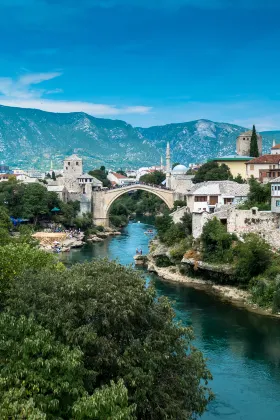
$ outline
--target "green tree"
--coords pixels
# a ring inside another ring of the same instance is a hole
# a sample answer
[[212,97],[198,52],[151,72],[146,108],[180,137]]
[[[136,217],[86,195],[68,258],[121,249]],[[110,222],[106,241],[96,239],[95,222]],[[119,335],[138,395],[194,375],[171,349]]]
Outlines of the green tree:
[[6,208],[2,206],[0,206],[0,228],[3,229],[7,230],[12,228],[12,223],[9,216],[8,212]]
[[52,178],[55,182],[56,180],[56,176],[54,171],[52,171],[51,179]]
[[166,176],[163,172],[159,171],[154,171],[154,172],[147,174],[143,175],[140,179],[140,183],[141,182],[148,184],[159,185],[165,180]]
[[232,180],[240,184],[242,184],[246,183],[246,180],[242,178],[241,174],[239,174]]
[[116,171],[116,173],[120,174],[126,177],[127,177],[127,176],[126,172],[121,169],[121,170]]
[[60,263],[58,261],[53,254],[49,254],[43,251],[33,248],[27,244],[13,244],[11,243],[5,246],[0,246],[0,302],[2,302],[6,292],[11,286],[13,280],[25,270],[30,270],[34,272],[38,272],[45,267],[51,267],[57,270],[61,270],[65,267]]
[[250,190],[248,196],[248,198],[246,202],[239,207],[242,209],[249,209],[253,207],[258,207],[260,211],[261,210],[270,210],[271,206],[271,188],[270,184],[262,184],[260,183],[252,176],[249,181]]
[[173,223],[173,221],[171,217],[168,213],[165,213],[161,216],[156,217],[155,222],[155,226],[157,230],[159,238],[162,242],[164,240],[164,236]]
[[89,174],[94,177],[101,181],[102,182],[104,187],[109,187],[111,186],[111,182],[107,179],[107,172],[105,166],[101,166],[100,169],[96,169],[89,171]]
[[117,384],[111,381],[110,386],[104,386],[101,388],[96,390],[92,396],[85,396],[76,402],[73,408],[73,412],[74,420],[99,420],[103,419],[110,420],[132,420],[136,418],[134,415],[136,406],[131,404],[129,407],[128,398],[128,392],[122,380],[120,380]]
[[236,271],[236,277],[238,282],[247,285],[252,278],[257,276],[265,272],[272,262],[272,253],[269,245],[258,235],[254,234],[250,234],[246,236],[244,243],[240,242],[235,249],[235,254],[237,258]]
[[83,216],[79,216],[74,219],[74,225],[78,228],[79,228],[83,231],[85,231],[93,226],[93,221],[91,212],[86,214],[83,214]]
[[29,314],[31,309],[37,322],[52,333],[56,339],[69,346],[78,346],[84,354],[85,373],[83,377],[86,390],[90,395],[101,385],[109,385],[111,381],[117,382],[122,379],[128,391],[130,404],[136,404],[136,417],[140,419],[159,420],[166,418],[174,418],[181,420],[202,414],[212,396],[207,384],[211,377],[201,353],[192,346],[193,335],[192,330],[176,324],[174,311],[166,298],[158,298],[154,289],[146,286],[145,280],[133,269],[121,266],[114,262],[100,260],[76,266],[59,274],[48,269],[38,273],[24,273],[14,284],[7,302],[11,314]]
[[186,205],[186,201],[182,200],[175,200],[174,203],[173,211],[176,211],[178,207],[185,207]]
[[259,155],[258,144],[258,140],[255,125],[253,125],[252,135],[250,143],[250,156],[253,157],[258,157]]
[[230,170],[228,166],[224,164],[219,165],[218,163],[214,161],[210,161],[202,165],[197,171],[194,176],[193,181],[194,183],[198,183],[206,181],[227,180],[231,180],[232,176]]
[[226,228],[216,217],[207,222],[204,226],[202,231],[201,240],[203,248],[203,256],[204,260],[208,261],[219,262],[227,262],[228,255],[228,251],[230,248],[232,243],[232,239],[231,235],[227,233]]
[[20,418],[48,419],[55,418],[71,418],[72,405],[84,391],[82,379],[83,373],[82,352],[77,349],[72,349],[55,340],[50,332],[37,324],[33,319],[29,319],[23,316],[16,318],[6,313],[0,313],[0,419]]

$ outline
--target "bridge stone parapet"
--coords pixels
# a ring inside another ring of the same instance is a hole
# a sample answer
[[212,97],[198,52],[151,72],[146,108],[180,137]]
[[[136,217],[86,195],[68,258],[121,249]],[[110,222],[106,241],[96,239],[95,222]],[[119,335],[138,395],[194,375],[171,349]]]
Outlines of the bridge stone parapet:
[[170,190],[153,186],[142,184],[133,184],[133,185],[112,189],[107,190],[93,191],[93,221],[95,225],[109,226],[109,211],[112,204],[117,199],[122,195],[131,191],[140,190],[146,191],[151,193],[155,195],[161,199],[171,210],[174,206],[174,192]]

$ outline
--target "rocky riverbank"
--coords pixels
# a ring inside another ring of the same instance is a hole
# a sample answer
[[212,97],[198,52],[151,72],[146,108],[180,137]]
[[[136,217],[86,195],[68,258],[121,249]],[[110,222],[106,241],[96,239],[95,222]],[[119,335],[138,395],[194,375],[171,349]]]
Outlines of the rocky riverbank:
[[38,232],[32,236],[39,241],[39,248],[47,252],[53,252],[56,250],[60,252],[67,252],[73,248],[81,248],[84,244],[84,233],[82,232],[75,234],[64,232],[51,232],[46,231],[42,232]]
[[87,238],[86,240],[89,242],[101,242],[108,238],[108,237],[121,235],[121,232],[115,229],[107,227],[108,228],[104,228],[104,231],[97,232],[94,234],[90,234]]
[[155,273],[162,279],[169,282],[184,284],[198,289],[202,289],[207,292],[216,294],[221,298],[229,302],[238,306],[243,307],[252,312],[280,318],[280,314],[272,314],[271,309],[264,309],[251,302],[250,297],[250,292],[240,289],[237,287],[217,284],[209,280],[205,280],[200,278],[193,278],[181,273],[179,266],[175,264],[168,267],[157,267],[156,261],[158,257],[165,257],[170,258],[170,253],[168,248],[157,240],[153,240],[150,245],[150,252],[147,257],[148,261],[148,265],[147,267],[148,271]]

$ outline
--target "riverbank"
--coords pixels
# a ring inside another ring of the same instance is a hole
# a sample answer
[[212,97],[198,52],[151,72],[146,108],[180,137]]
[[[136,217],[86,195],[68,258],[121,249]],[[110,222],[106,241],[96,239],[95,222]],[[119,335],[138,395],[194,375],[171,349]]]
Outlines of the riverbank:
[[260,307],[252,302],[251,301],[251,296],[250,292],[234,286],[222,285],[217,284],[209,280],[205,280],[200,278],[193,278],[181,273],[178,265],[173,265],[169,267],[157,267],[155,258],[168,252],[165,246],[157,241],[153,241],[150,245],[150,251],[147,257],[148,262],[147,269],[150,272],[155,273],[158,277],[167,282],[182,284],[191,287],[202,290],[215,295],[224,300],[234,305],[247,309],[248,311],[276,318],[280,318],[280,313],[276,314],[273,314],[271,309],[265,309]]
[[121,231],[118,230],[113,228],[106,227],[103,231],[96,232],[95,234],[90,234],[86,239],[87,242],[102,242],[108,238],[114,236],[118,236],[122,234]]

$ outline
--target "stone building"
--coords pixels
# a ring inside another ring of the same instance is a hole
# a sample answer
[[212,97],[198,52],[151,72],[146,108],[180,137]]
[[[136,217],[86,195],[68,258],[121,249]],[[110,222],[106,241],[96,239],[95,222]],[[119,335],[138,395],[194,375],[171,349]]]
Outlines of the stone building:
[[80,215],[92,212],[92,191],[95,189],[101,189],[103,186],[102,182],[88,174],[83,172],[83,162],[81,158],[74,154],[64,160],[62,176],[58,176],[55,181],[53,180],[48,180],[47,190],[56,192],[64,202],[71,201],[80,201]]
[[193,182],[192,181],[194,177],[194,175],[187,175],[187,171],[188,171],[187,167],[183,165],[176,165],[171,172],[170,181],[170,187],[175,193],[175,200],[185,200],[186,198],[187,193],[190,191],[193,186]]
[[[252,130],[250,130],[240,134],[237,139],[237,145],[236,151],[239,156],[250,156],[250,147],[252,135]],[[262,153],[262,136],[259,134],[257,134],[259,155],[263,154]]]
[[187,205],[190,212],[205,212],[212,213],[222,206],[236,204],[246,200],[249,192],[249,184],[242,184],[232,181],[208,181],[201,183],[195,184],[187,194]]
[[280,245],[280,214],[268,211],[259,211],[258,208],[252,208],[249,210],[242,210],[238,209],[233,206],[227,206],[212,214],[204,212],[202,213],[193,213],[192,218],[192,223],[193,237],[196,239],[200,237],[202,233],[203,227],[207,222],[215,217],[219,219],[226,227],[228,233],[234,233],[240,236],[244,234],[253,233],[257,234],[269,243],[274,248],[279,249]]

